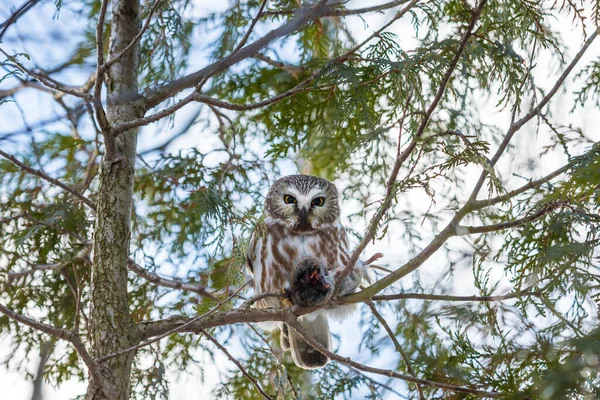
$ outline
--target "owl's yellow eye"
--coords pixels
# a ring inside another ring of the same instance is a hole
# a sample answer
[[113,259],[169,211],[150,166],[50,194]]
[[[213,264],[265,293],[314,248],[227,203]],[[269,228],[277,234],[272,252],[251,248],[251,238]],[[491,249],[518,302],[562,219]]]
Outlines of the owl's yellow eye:
[[323,206],[323,205],[325,201],[324,197],[316,197],[318,198],[314,198],[311,203],[312,206],[319,206],[317,207]]
[[297,201],[295,197],[291,195],[284,195],[284,202],[287,204],[296,204]]

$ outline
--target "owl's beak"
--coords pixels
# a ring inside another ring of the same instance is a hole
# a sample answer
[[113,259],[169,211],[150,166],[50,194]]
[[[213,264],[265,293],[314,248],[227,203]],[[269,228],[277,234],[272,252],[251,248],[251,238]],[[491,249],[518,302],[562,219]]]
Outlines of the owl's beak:
[[299,225],[304,226],[308,225],[308,220],[309,208],[305,207],[301,207],[303,208],[299,208]]

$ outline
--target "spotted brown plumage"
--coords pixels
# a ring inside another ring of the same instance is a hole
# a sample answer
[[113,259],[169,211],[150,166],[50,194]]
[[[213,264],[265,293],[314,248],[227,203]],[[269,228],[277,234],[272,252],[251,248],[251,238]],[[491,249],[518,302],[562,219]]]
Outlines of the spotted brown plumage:
[[[247,252],[247,263],[254,276],[254,287],[256,294],[268,292],[279,292],[290,287],[290,279],[295,266],[310,257],[324,267],[333,280],[344,268],[350,257],[349,241],[346,233],[339,220],[340,212],[338,191],[334,184],[324,179],[307,175],[292,175],[281,178],[272,185],[265,200],[264,210],[265,220],[254,229]],[[309,369],[322,367],[328,360],[309,345],[292,329],[274,324],[262,324],[265,329],[282,328],[282,347],[290,347],[293,359],[298,366]],[[332,349],[327,319],[341,310],[332,309],[309,314],[300,318],[300,322],[325,348]],[[359,261],[342,286],[341,295],[353,292],[366,274],[364,265]],[[270,296],[255,303],[258,308],[281,307],[281,299]]]

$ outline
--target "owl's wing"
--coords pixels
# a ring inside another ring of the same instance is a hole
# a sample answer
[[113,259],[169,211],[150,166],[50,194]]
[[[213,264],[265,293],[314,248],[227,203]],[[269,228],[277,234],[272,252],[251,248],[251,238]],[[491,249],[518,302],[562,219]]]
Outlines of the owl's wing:
[[262,245],[262,236],[259,227],[255,227],[252,233],[248,246],[246,250],[246,264],[251,273],[255,276],[257,273],[260,274],[260,271],[255,271],[255,268],[261,268],[261,264],[259,259],[259,255],[260,249]]

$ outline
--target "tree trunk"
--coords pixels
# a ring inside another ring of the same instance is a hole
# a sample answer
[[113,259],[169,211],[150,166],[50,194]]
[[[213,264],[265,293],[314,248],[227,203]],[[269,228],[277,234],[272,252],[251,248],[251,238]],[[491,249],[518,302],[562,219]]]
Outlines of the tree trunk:
[[[134,172],[138,129],[133,129],[113,138],[105,132],[105,148],[108,149],[107,141],[114,141],[116,150],[113,155],[106,151],[101,163],[94,240],[94,253],[92,271],[90,325],[90,339],[93,357],[103,356],[139,343],[139,331],[129,312],[127,289],[127,273],[126,264],[129,254]],[[143,113],[134,103],[122,100],[132,93],[137,93],[138,63],[138,45],[111,67],[107,74],[107,118],[110,126],[141,117]],[[111,392],[101,391],[95,382],[90,382],[86,396],[87,400],[116,399],[129,399],[131,389],[130,378],[134,351],[125,355],[109,359],[101,364],[101,373],[104,379],[104,384]],[[108,59],[112,58],[132,42],[140,28],[139,0],[112,0],[111,36]]]

